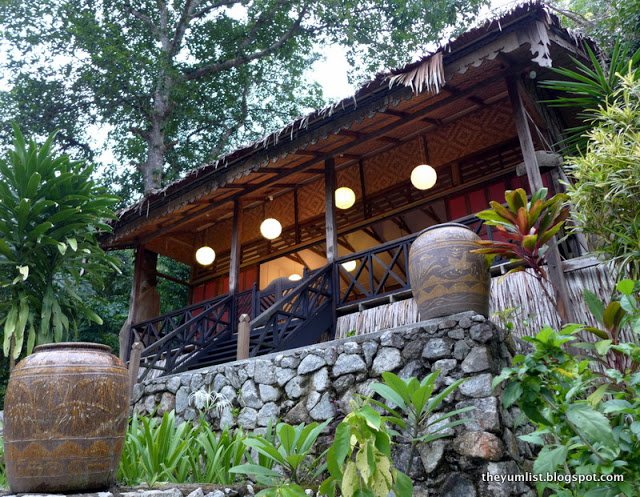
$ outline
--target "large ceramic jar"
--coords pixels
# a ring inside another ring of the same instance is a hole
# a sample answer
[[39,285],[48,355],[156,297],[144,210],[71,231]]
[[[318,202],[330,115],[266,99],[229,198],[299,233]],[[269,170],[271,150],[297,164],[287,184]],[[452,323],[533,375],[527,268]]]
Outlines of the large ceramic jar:
[[480,239],[475,233],[462,224],[446,223],[427,228],[421,233],[411,246],[409,257],[409,272],[412,291],[422,320],[468,311],[474,311],[485,316],[489,315],[490,276],[485,256],[470,252],[479,247],[474,244]]
[[111,349],[107,346],[87,343],[60,343],[36,347],[33,354],[21,361],[12,372],[5,397],[4,435],[6,470],[10,487],[13,493],[67,493],[106,489],[113,483],[121,454],[127,425],[129,401],[129,391],[127,370],[121,360],[110,353]]

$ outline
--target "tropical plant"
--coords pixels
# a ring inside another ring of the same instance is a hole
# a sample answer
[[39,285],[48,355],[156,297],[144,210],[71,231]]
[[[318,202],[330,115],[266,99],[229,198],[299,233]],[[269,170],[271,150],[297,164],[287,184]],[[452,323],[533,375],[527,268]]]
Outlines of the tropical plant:
[[[609,325],[609,332],[576,324],[567,326],[558,332],[548,327],[543,329],[534,337],[522,337],[534,346],[533,353],[515,356],[512,366],[504,369],[494,381],[494,386],[505,383],[502,399],[505,408],[517,404],[536,428],[535,432],[519,437],[524,441],[541,446],[533,467],[534,472],[540,474],[553,473],[560,469],[567,477],[564,481],[538,483],[539,494],[545,489],[552,490],[555,497],[617,497],[621,495],[632,497],[640,495],[635,483],[640,477],[640,378],[637,371],[640,360],[640,346],[633,343],[613,343],[614,329],[627,323],[637,332],[640,314],[633,282],[623,281],[618,286],[625,304],[605,306],[601,304],[596,311],[600,318]],[[575,336],[585,329],[605,339],[592,343],[580,343]],[[595,481],[587,475],[620,475],[624,478]],[[574,345],[571,353],[565,349],[568,344]],[[597,370],[596,363],[606,366]],[[587,354],[577,353],[585,349]]]
[[117,479],[127,484],[136,484],[143,482],[151,486],[160,481],[186,482],[189,468],[189,460],[186,456],[193,442],[193,425],[187,422],[177,423],[174,410],[163,414],[161,421],[156,418],[152,417],[134,415],[130,422],[124,446],[122,459]]
[[434,396],[440,371],[436,370],[426,376],[420,381],[414,377],[405,380],[390,372],[382,373],[383,383],[375,383],[371,385],[372,391],[380,395],[386,402],[381,402],[370,399],[369,401],[383,410],[387,415],[384,420],[398,427],[400,431],[391,433],[398,435],[396,443],[410,443],[410,450],[407,468],[401,468],[405,473],[410,474],[415,453],[418,444],[427,444],[438,439],[448,436],[446,430],[465,423],[467,419],[460,419],[448,422],[447,420],[472,410],[473,406],[448,411],[444,414],[436,412],[446,397],[457,389],[466,379],[458,379]]
[[322,484],[319,490],[321,494],[330,497],[338,495],[345,497],[386,497],[392,492],[398,497],[410,497],[414,491],[411,479],[393,466],[391,455],[391,435],[382,416],[369,405],[365,405],[348,414],[337,427],[334,440],[327,454],[327,467],[330,475]]
[[592,237],[595,250],[614,262],[620,276],[627,275],[634,279],[640,278],[640,208],[636,200],[640,192],[640,71],[629,68],[626,74],[620,76],[619,88],[613,93],[612,98],[596,111],[592,128],[585,136],[589,141],[584,154],[566,159],[566,168],[571,180],[567,190],[570,200],[574,206],[577,229]]
[[[499,257],[508,259],[516,264],[507,274],[524,270],[528,268],[532,269],[535,277],[542,282],[548,280],[545,268],[545,254],[554,236],[560,231],[569,215],[569,208],[564,204],[567,198],[566,194],[556,194],[547,200],[548,188],[542,188],[533,194],[529,201],[524,189],[519,188],[515,190],[506,190],[505,195],[506,206],[494,201],[490,201],[491,208],[477,214],[487,225],[494,226],[507,240],[483,240],[476,242],[480,248],[472,251],[492,257]],[[553,298],[547,293],[548,298],[554,303]],[[545,285],[541,285],[546,293]]]
[[578,126],[565,130],[566,137],[562,144],[565,148],[564,153],[570,155],[578,153],[583,153],[586,149],[588,141],[586,134],[593,126],[593,122],[597,117],[598,110],[604,107],[611,102],[621,85],[624,74],[640,76],[640,48],[629,57],[620,43],[615,44],[608,62],[598,57],[589,44],[584,43],[584,48],[589,60],[589,65],[575,58],[571,58],[576,70],[565,67],[555,67],[551,70],[563,78],[559,80],[545,80],[540,83],[541,87],[557,92],[555,98],[544,101],[548,106],[563,108],[578,109],[577,117],[581,122]]
[[203,483],[233,484],[237,481],[238,475],[229,471],[234,467],[240,465],[244,462],[247,452],[245,445],[246,435],[240,430],[225,429],[217,433],[202,419],[200,423],[194,430],[195,437],[197,444],[191,446],[189,457],[191,471],[190,480],[194,482]]
[[[319,480],[326,467],[324,460],[326,451],[314,455],[316,442],[331,420],[321,423],[301,424],[294,426],[284,422],[278,423],[275,428],[276,439],[272,440],[262,435],[251,436],[244,440],[244,444],[255,451],[266,459],[258,463],[249,463],[233,467],[229,472],[249,475],[257,482],[268,487],[257,495],[268,497],[280,495],[301,496],[306,495],[300,484],[312,484]],[[281,468],[280,472],[273,469],[274,464]]]
[[101,318],[87,306],[81,295],[89,293],[92,287],[103,285],[103,275],[115,264],[98,245],[96,237],[100,232],[111,230],[103,221],[113,217],[112,207],[118,199],[109,195],[91,179],[92,168],[53,153],[54,133],[40,147],[33,141],[26,142],[20,131],[16,128],[14,146],[5,160],[0,160],[0,288],[0,315],[4,323],[4,354],[15,360],[25,351],[30,354],[35,344],[66,340],[77,328],[78,320],[84,317],[101,324]]

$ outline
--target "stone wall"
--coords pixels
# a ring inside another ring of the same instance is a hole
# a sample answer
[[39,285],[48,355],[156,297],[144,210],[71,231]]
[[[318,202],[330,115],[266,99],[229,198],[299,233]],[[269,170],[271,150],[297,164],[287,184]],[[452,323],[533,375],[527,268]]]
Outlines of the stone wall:
[[[466,415],[471,421],[450,431],[450,437],[419,448],[413,463],[412,477],[418,486],[415,495],[450,497],[499,497],[535,495],[524,483],[488,483],[486,475],[518,474],[527,465],[526,461],[531,455],[527,446],[517,440],[516,414],[501,408],[499,395],[491,389],[492,379],[510,359],[510,349],[505,341],[504,332],[482,316],[464,313],[444,318],[422,322],[386,331],[329,342],[286,352],[151,380],[144,384],[136,385],[133,398],[135,411],[143,413],[160,413],[174,408],[181,419],[191,420],[198,416],[191,394],[202,388],[221,394],[231,403],[220,412],[209,411],[209,419],[216,426],[237,426],[251,430],[261,430],[270,420],[281,419],[291,423],[317,421],[339,417],[349,411],[350,402],[356,394],[371,394],[370,384],[380,380],[381,372],[392,371],[403,377],[421,376],[440,369],[439,388],[463,377],[468,380],[440,406],[443,412],[467,406],[476,407]],[[395,453],[396,463],[405,468],[409,455],[408,447],[398,446]]]

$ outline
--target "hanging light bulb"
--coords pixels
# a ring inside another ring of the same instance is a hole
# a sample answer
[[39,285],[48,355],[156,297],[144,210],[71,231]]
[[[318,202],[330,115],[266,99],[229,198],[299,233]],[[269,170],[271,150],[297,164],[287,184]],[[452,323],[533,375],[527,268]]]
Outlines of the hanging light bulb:
[[294,273],[287,278],[291,281],[296,282],[301,280],[302,278],[302,276],[300,274]]
[[428,165],[423,165],[418,166],[414,168],[411,174],[411,182],[416,189],[422,190],[426,190],[432,188],[435,184],[437,180],[437,174],[434,168]]
[[261,223],[260,227],[260,231],[263,237],[271,241],[281,235],[282,229],[282,225],[277,219],[273,218],[267,218]]
[[348,272],[352,272],[356,269],[357,263],[355,260],[351,260],[341,264],[344,269]]
[[211,247],[207,246],[202,246],[197,250],[195,255],[196,261],[200,264],[204,266],[208,266],[214,262],[216,256],[215,252]]
[[356,198],[354,191],[348,187],[341,187],[335,190],[335,204],[337,208],[342,209],[348,209],[354,205]]

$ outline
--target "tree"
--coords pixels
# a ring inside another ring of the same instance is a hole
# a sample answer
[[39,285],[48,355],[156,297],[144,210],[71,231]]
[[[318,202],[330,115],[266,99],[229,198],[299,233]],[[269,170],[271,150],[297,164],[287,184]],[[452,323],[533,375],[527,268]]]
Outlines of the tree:
[[595,40],[606,53],[610,52],[616,43],[623,44],[630,53],[640,48],[640,0],[550,0],[548,4],[550,8],[563,16],[563,24],[577,29]]
[[53,156],[52,148],[55,135],[51,135],[41,147],[33,141],[27,143],[16,127],[14,147],[0,164],[0,314],[4,325],[3,353],[13,361],[25,351],[30,354],[35,344],[66,340],[82,318],[101,323],[100,317],[87,306],[84,299],[96,285],[100,285],[112,262],[99,246],[96,237],[99,232],[111,229],[102,222],[113,216],[112,207],[118,199],[109,195],[90,178],[93,169],[63,156]]
[[[321,102],[318,87],[305,81],[304,73],[318,56],[318,43],[337,43],[350,47],[350,59],[366,72],[407,61],[415,51],[440,38],[444,29],[470,20],[487,0],[466,0],[461,2],[416,0],[321,1],[297,0],[54,0],[27,2],[7,0],[0,11],[0,25],[10,48],[4,70],[10,75],[11,90],[3,95],[4,106],[32,131],[43,134],[49,131],[53,120],[61,119],[63,145],[86,155],[94,151],[89,140],[93,124],[109,125],[116,153],[122,164],[135,165],[145,193],[161,187],[163,179],[172,179],[185,170],[215,158],[242,141],[251,140]],[[117,180],[121,172],[111,171],[112,179]],[[46,92],[48,99],[37,98]]]

